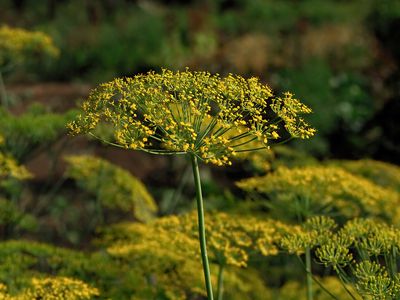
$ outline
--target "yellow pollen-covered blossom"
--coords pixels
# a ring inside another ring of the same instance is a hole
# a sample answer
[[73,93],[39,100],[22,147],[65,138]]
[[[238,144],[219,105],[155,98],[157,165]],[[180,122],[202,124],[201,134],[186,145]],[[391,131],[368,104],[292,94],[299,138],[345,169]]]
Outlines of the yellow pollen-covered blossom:
[[[115,131],[115,142],[108,141],[116,146],[155,153],[165,154],[180,153],[191,153],[208,163],[219,165],[229,165],[233,156],[238,152],[249,151],[268,148],[271,140],[281,139],[279,131],[285,130],[294,138],[309,138],[316,132],[299,115],[312,112],[309,108],[293,97],[289,92],[280,97],[274,96],[271,89],[256,78],[246,79],[240,76],[230,74],[225,78],[205,72],[194,72],[187,70],[179,72],[174,72],[164,69],[160,74],[153,72],[137,75],[132,78],[119,78],[101,85],[91,92],[90,96],[82,105],[83,113],[73,122],[68,125],[73,134],[92,133],[99,122],[111,123]],[[257,140],[259,147],[253,148],[250,143]]]

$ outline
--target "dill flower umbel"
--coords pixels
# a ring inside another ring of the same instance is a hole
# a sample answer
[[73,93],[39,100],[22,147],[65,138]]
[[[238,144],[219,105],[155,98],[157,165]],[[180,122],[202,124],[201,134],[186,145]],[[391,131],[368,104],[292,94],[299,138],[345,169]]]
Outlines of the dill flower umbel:
[[237,183],[239,187],[248,192],[256,194],[262,199],[268,196],[273,204],[273,213],[278,213],[287,218],[293,218],[298,216],[299,212],[297,212],[299,199],[303,201],[304,210],[310,210],[302,213],[312,215],[322,212],[331,214],[335,213],[337,217],[343,217],[346,219],[362,216],[378,216],[391,221],[395,224],[398,224],[400,215],[399,205],[400,197],[399,193],[390,189],[384,188],[360,176],[354,175],[338,167],[311,166],[288,169],[284,167],[278,168],[275,172],[259,177],[248,178]]
[[[222,213],[210,213],[208,223],[211,229],[208,233],[209,254],[212,261],[218,264],[246,267],[250,253],[260,253],[265,256],[278,255],[278,241],[286,230],[285,225],[275,220],[260,220],[256,218],[233,215]],[[105,230],[104,243],[114,245],[109,249],[113,253],[128,253],[144,247],[157,249],[157,251],[163,251],[170,247],[169,251],[177,254],[181,257],[190,257],[197,253],[197,242],[198,236],[195,212],[187,214],[164,217],[146,225],[138,223],[124,223],[115,225]],[[154,240],[154,236],[159,237]]]
[[286,230],[287,232],[283,234],[282,238],[280,240],[281,247],[288,252],[292,254],[300,255],[304,253],[307,249],[312,249],[318,245],[323,244],[328,240],[329,240],[332,235],[331,231],[336,225],[333,219],[323,216],[315,216],[310,218],[301,226],[295,225],[291,228]]
[[281,240],[281,247],[291,253],[301,255],[309,249],[313,251],[315,261],[334,270],[347,293],[354,299],[399,299],[400,293],[400,285],[398,269],[400,230],[396,227],[376,219],[370,218],[351,219],[338,229],[333,219],[322,216],[308,219],[302,226],[295,225]]
[[[201,266],[196,258],[199,254],[197,225],[194,212],[177,216],[174,215],[160,218],[148,224],[132,223],[122,223],[105,228],[102,241],[111,256],[131,264],[135,274],[142,274],[143,278],[153,277],[153,290],[158,289],[167,290],[174,295],[166,299],[186,299],[185,294],[188,290],[193,295],[206,295],[201,288],[203,283],[200,275],[197,271]],[[233,215],[222,213],[210,213],[207,224],[212,230],[208,231],[208,244],[209,256],[212,263],[211,267],[229,275],[235,270],[240,270],[246,267],[250,257],[259,254],[266,256],[278,255],[278,242],[282,234],[286,229],[286,225],[274,220],[261,220],[253,217]],[[218,283],[218,287],[223,286],[223,281],[229,285],[229,281],[218,278],[214,275],[210,278],[213,283]],[[234,284],[238,284],[237,278]],[[134,287],[139,289],[144,287]]]
[[192,153],[206,162],[222,166],[231,163],[231,158],[239,152],[255,150],[251,147],[246,149],[245,145],[258,140],[260,149],[268,148],[271,140],[279,140],[283,127],[292,137],[309,138],[316,132],[299,115],[312,112],[309,108],[296,99],[289,93],[284,93],[282,97],[274,96],[271,89],[256,78],[246,79],[240,76],[230,74],[225,78],[205,72],[194,72],[190,71],[174,72],[164,69],[160,74],[152,72],[135,76],[131,78],[119,78],[107,83],[102,84],[94,90],[83,104],[83,114],[68,126],[74,134],[93,132],[99,122],[103,121],[112,125],[115,130],[115,145],[126,148],[154,153]]
[[73,134],[88,133],[97,138],[93,132],[101,121],[113,126],[115,141],[105,141],[110,144],[127,149],[138,150],[156,154],[187,154],[191,159],[196,192],[199,237],[207,295],[209,300],[213,300],[213,294],[210,271],[207,255],[204,213],[198,159],[220,166],[232,164],[231,160],[237,153],[269,148],[270,140],[285,140],[280,137],[284,128],[291,137],[310,138],[315,132],[299,115],[312,112],[309,108],[296,99],[288,92],[277,98],[268,86],[261,84],[257,78],[245,78],[231,74],[224,78],[205,72],[192,72],[188,70],[181,72],[174,72],[164,69],[160,74],[151,72],[124,79],[120,78],[101,85],[93,91],[82,106],[83,112],[75,121],[67,124]]

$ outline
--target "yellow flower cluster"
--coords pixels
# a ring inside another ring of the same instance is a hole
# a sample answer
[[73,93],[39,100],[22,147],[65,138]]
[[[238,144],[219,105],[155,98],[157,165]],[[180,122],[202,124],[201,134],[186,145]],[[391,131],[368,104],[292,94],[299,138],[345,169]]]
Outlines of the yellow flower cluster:
[[5,285],[0,283],[0,300],[72,300],[90,300],[99,295],[99,291],[83,282],[78,280],[65,277],[49,277],[45,278],[31,278],[31,287],[26,289],[14,296],[9,294]]
[[357,290],[364,298],[389,300],[396,299],[400,296],[400,279],[398,274],[393,278],[390,277],[385,267],[381,266],[379,263],[372,261],[363,261],[356,265],[354,273],[356,280],[356,285]]
[[136,178],[127,171],[103,159],[88,155],[80,155],[78,156],[69,156],[65,158],[69,165],[66,176],[75,179],[80,185],[84,189],[97,196],[99,201],[107,208],[115,209],[119,209],[127,212],[132,211],[134,216],[139,220],[144,221],[148,221],[154,217],[157,211],[157,206],[153,198],[146,188],[143,183]]
[[28,179],[32,176],[26,168],[17,164],[17,162],[11,157],[1,152],[0,153],[0,179],[8,177],[12,177],[21,180]]
[[[283,97],[275,97],[269,87],[260,83],[257,78],[245,78],[231,74],[224,78],[205,72],[193,72],[189,71],[175,72],[163,69],[160,74],[152,72],[131,78],[117,79],[101,85],[93,91],[82,106],[84,113],[68,125],[72,133],[77,134],[88,132],[92,134],[98,123],[104,121],[113,125],[117,146],[155,153],[192,153],[207,162],[218,165],[231,164],[231,160],[238,152],[255,150],[244,146],[253,141],[258,141],[263,149],[268,148],[270,140],[280,139],[279,131],[283,129],[282,124],[293,137],[308,138],[314,134],[315,130],[309,127],[299,115],[312,112],[309,108],[302,104],[289,93],[285,93]],[[275,114],[274,119],[270,118],[270,114]]]
[[4,25],[0,27],[0,69],[5,66],[18,64],[30,59],[34,59],[41,56],[55,57],[59,54],[59,50],[55,46],[51,38],[46,33],[35,31],[30,31],[20,28],[12,28]]
[[300,226],[296,225],[283,236],[281,240],[282,248],[297,255],[303,254],[306,248],[315,251],[315,256],[318,262],[331,267],[335,270],[341,280],[353,285],[351,289],[364,299],[398,299],[400,295],[400,278],[397,268],[400,250],[400,228],[390,226],[383,222],[375,219],[354,219],[348,222],[337,231],[335,221],[326,217],[312,217]]
[[[261,220],[251,217],[237,216],[230,215],[223,213],[211,213],[207,219],[207,226],[211,229],[207,232],[208,240],[208,249],[211,260],[216,263],[222,265],[231,265],[239,267],[246,267],[250,252],[257,252],[263,255],[276,255],[278,252],[278,241],[283,233],[287,230],[285,225],[275,220]],[[185,214],[186,215],[164,217],[150,224],[146,225],[131,223],[116,225],[105,234],[105,240],[108,243],[112,242],[114,246],[108,250],[114,254],[132,253],[139,248],[152,248],[158,251],[167,249],[168,245],[171,244],[178,248],[181,255],[191,255],[192,257],[198,255],[198,232],[195,213]],[[175,249],[172,253],[178,253]],[[152,238],[155,236],[159,237],[156,239]]]
[[[400,283],[397,271],[398,257],[400,246],[400,230],[385,223],[371,219],[355,219],[347,223],[338,232],[334,234],[333,239],[326,244],[317,249],[316,254],[319,260],[326,265],[332,265],[341,275],[344,271],[344,267],[349,266],[351,271],[350,275],[354,277],[355,288],[364,298],[379,299],[397,299],[400,295]],[[342,253],[342,256],[338,255],[335,256],[331,253]],[[338,262],[339,257],[348,259]],[[377,258],[383,258],[382,262]]]
[[31,288],[29,288],[25,291],[15,297],[10,298],[16,300],[86,300],[90,300],[94,297],[99,295],[99,291],[95,288],[91,287],[82,281],[65,277],[49,277],[45,278],[32,278],[31,283]]
[[[199,259],[197,219],[195,212],[183,215],[163,217],[149,224],[129,223],[117,224],[105,229],[102,241],[108,248],[108,253],[126,263],[130,263],[137,274],[141,274],[145,278],[152,278],[153,284],[144,285],[141,289],[150,289],[153,285],[173,295],[169,299],[185,299],[185,292],[200,295],[205,295],[203,277],[198,271],[202,268]],[[236,274],[229,271],[245,267],[251,255],[256,253],[264,255],[276,255],[278,251],[278,241],[288,227],[276,221],[270,220],[260,220],[253,217],[230,215],[223,213],[210,213],[207,219],[208,236],[208,254],[212,263],[211,267],[222,266],[231,266],[227,270],[227,276],[232,280],[238,280],[237,284],[243,280],[235,279]],[[212,282],[217,283],[216,272],[212,272]]]
[[238,183],[238,186],[246,191],[261,194],[262,197],[269,197],[269,201],[278,208],[279,204],[285,211],[287,215],[291,213],[292,219],[296,217],[299,201],[303,201],[306,208],[311,211],[307,213],[334,213],[340,217],[350,218],[369,215],[382,217],[387,219],[396,224],[400,221],[400,195],[395,191],[381,187],[362,177],[351,174],[342,169],[337,167],[309,166],[305,167],[288,169],[283,167],[278,169],[274,172],[261,177],[255,177],[244,180]]
[[395,165],[379,161],[368,159],[364,159],[360,160],[353,161],[349,160],[333,161],[330,164],[339,166],[349,172],[363,177],[368,179],[381,186],[394,189],[400,192],[400,167]]
[[357,248],[358,252],[362,257],[362,258],[382,255],[387,254],[399,253],[400,247],[400,230],[396,227],[390,226],[383,222],[371,219],[355,219],[348,222],[336,235],[341,238],[342,242],[340,244],[348,248],[352,247]]
[[[136,223],[122,224],[112,228],[112,233],[109,232],[108,239],[113,241],[109,243],[109,247],[107,251],[111,256],[119,260],[124,264],[129,266],[133,270],[137,277],[143,278],[142,284],[132,287],[137,298],[134,299],[153,299],[158,291],[162,291],[166,299],[173,299],[182,300],[187,299],[186,293],[197,295],[205,296],[203,277],[199,270],[201,270],[201,264],[197,256],[198,248],[198,242],[179,231],[175,232],[169,231],[153,226]],[[212,277],[213,282],[216,283],[216,278]],[[149,281],[144,280],[148,277]]]
[[[258,252],[265,256],[272,255],[276,255],[278,252],[277,242],[281,236],[282,232],[286,232],[286,226],[278,221],[274,220],[261,220],[254,217],[225,214],[226,213],[216,213],[210,215],[207,220],[208,225],[210,229],[208,233],[208,241],[209,249],[218,264],[228,264],[240,267],[246,267],[250,252]],[[196,233],[195,216],[186,215],[186,222],[192,226],[191,230],[192,234]],[[198,235],[192,235],[196,238]]]
[[7,154],[3,151],[2,150],[2,146],[5,142],[5,141],[4,137],[0,134],[0,180],[4,178],[11,177],[21,180],[28,179],[32,176],[29,172],[25,167],[21,166],[15,161],[13,157]]
[[319,245],[324,244],[329,241],[332,235],[331,230],[336,227],[335,223],[332,218],[321,216],[316,216],[309,219],[301,226],[294,225],[286,234],[284,234],[280,241],[281,247],[288,252],[293,254],[300,255],[305,253],[306,249],[312,249]]
[[[133,299],[140,300],[157,299],[184,300],[194,298],[199,298],[205,295],[201,264],[198,258],[199,253],[197,241],[178,232],[179,238],[173,239],[174,233],[166,234],[146,229],[149,225],[135,223],[127,232],[115,230],[109,237],[109,248],[117,250],[118,242],[121,246],[121,252],[111,255],[102,249],[93,253],[85,253],[76,250],[66,249],[32,241],[8,241],[0,243],[0,281],[8,287],[9,292],[4,291],[5,295],[22,295],[31,285],[31,278],[45,278],[50,274],[80,280],[98,288],[101,292],[99,299]],[[227,267],[224,274],[225,297],[229,299],[242,300],[251,294],[255,300],[262,300],[265,287],[258,273],[250,269]],[[212,264],[213,283],[217,283],[217,266]],[[123,244],[138,245],[135,249],[122,249]],[[140,235],[155,234],[142,239]],[[2,290],[0,285],[0,300]],[[18,300],[13,298],[9,300]]]
[[[36,292],[32,283],[32,278],[36,278],[40,280],[48,278],[50,273],[53,277],[49,278],[46,285],[41,281],[35,286],[46,286],[52,289],[54,284],[58,283],[60,287],[59,291],[62,292],[62,285],[67,285],[65,288],[71,296],[75,295],[78,298],[80,290],[86,289],[84,283],[97,288],[102,291],[100,299],[125,299],[127,291],[132,294],[138,281],[134,280],[134,272],[126,265],[121,265],[118,260],[114,260],[102,250],[91,253],[85,253],[80,251],[57,247],[47,244],[24,240],[8,240],[0,243],[0,283],[4,283],[8,288],[10,295],[24,295],[27,291]],[[93,295],[88,299],[99,299]],[[36,298],[25,297],[23,300]],[[69,277],[65,280],[59,277]],[[93,288],[88,287],[89,291]],[[20,300],[20,298],[15,299],[11,300]],[[149,299],[145,297],[141,299]],[[49,295],[54,295],[49,292]]]
[[297,99],[293,98],[293,94],[289,92],[285,92],[282,97],[277,97],[272,100],[271,108],[283,121],[285,125],[286,130],[292,135],[290,136],[306,139],[310,137],[315,133],[315,129],[310,129],[308,125],[303,118],[299,117],[300,114],[311,113],[312,111],[310,108],[303,104]]
[[0,300],[12,300],[11,296],[9,295],[7,290],[7,286],[1,283],[0,284]]

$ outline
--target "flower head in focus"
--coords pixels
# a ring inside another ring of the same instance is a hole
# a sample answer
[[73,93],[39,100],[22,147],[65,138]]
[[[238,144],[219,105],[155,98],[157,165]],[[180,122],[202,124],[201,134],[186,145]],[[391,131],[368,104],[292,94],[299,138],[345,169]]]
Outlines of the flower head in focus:
[[89,133],[93,135],[93,131],[100,122],[110,123],[114,127],[115,145],[131,149],[163,154],[184,153],[192,153],[206,162],[221,166],[231,164],[231,158],[240,152],[269,148],[271,140],[279,140],[283,129],[295,138],[309,138],[316,132],[299,115],[312,112],[309,108],[296,99],[289,93],[284,93],[283,97],[275,97],[269,87],[263,84],[255,77],[247,79],[233,74],[221,78],[218,74],[213,75],[207,72],[194,72],[187,70],[180,72],[175,72],[163,69],[161,73],[150,72],[146,74],[137,75],[132,78],[119,78],[107,83],[102,84],[94,90],[83,104],[83,114],[68,125],[73,134]]

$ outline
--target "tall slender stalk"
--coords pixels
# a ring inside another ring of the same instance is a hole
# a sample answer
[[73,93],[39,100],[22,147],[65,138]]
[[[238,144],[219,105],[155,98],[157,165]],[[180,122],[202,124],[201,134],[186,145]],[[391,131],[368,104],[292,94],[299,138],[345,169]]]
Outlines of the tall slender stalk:
[[396,247],[392,246],[392,252],[390,256],[391,258],[391,268],[390,268],[393,275],[394,277],[398,272],[397,263],[396,256],[397,258]]
[[336,272],[344,289],[345,289],[349,296],[354,300],[356,300],[356,298],[349,289],[346,285],[347,284],[351,281],[347,278],[345,271],[339,266],[335,267],[334,268],[334,269]]
[[201,185],[201,181],[197,159],[197,158],[194,154],[190,154],[193,171],[194,181],[196,189],[196,194],[198,217],[198,222],[199,238],[201,254],[205,281],[208,299],[209,300],[213,300],[213,294],[211,280],[209,264],[207,254],[205,229],[204,212],[202,193]]
[[1,103],[3,107],[3,108],[7,109],[8,105],[7,93],[6,90],[5,85],[3,79],[2,73],[0,70],[0,93]]
[[223,285],[224,275],[224,264],[220,264],[219,267],[218,281],[217,292],[217,300],[223,300],[223,295],[224,289]]
[[306,272],[307,290],[307,300],[311,300],[313,299],[312,280],[313,280],[312,278],[311,259],[311,252],[309,247],[307,247],[305,251],[306,261]]

